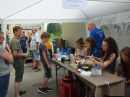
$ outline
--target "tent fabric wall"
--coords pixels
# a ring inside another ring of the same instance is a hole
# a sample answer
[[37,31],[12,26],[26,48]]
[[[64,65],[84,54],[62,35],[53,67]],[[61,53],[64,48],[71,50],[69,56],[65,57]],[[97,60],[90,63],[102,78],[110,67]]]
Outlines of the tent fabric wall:
[[90,22],[94,22],[98,28],[101,28],[105,33],[106,37],[112,37],[116,40],[119,47],[119,51],[120,50],[125,46],[130,46],[130,41],[129,43],[130,37],[130,11],[126,11],[128,12],[124,12],[116,14],[105,16],[97,18],[93,18],[88,21]]
[[93,22],[97,24],[98,25],[110,24],[123,23],[130,22],[130,11],[126,11],[128,12],[124,12],[110,15],[106,16],[99,17],[97,18],[93,18],[89,19],[89,22]]
[[[126,3],[130,2],[130,0],[102,0],[99,1],[107,2],[126,2]],[[89,1],[98,1],[100,0],[88,0]]]

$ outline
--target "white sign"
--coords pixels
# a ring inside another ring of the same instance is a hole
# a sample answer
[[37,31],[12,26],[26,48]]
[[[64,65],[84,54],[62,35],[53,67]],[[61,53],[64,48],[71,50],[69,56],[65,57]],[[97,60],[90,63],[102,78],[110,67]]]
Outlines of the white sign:
[[81,9],[86,10],[87,8],[87,0],[62,0],[62,5],[63,9]]

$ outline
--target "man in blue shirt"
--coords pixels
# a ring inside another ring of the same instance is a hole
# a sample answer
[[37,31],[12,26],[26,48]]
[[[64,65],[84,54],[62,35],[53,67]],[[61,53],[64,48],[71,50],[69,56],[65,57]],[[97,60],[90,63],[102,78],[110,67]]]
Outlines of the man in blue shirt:
[[104,32],[100,29],[96,28],[96,25],[93,23],[89,23],[88,25],[88,29],[90,32],[90,37],[93,37],[95,39],[96,43],[97,46],[99,50],[102,48],[102,43],[105,37]]

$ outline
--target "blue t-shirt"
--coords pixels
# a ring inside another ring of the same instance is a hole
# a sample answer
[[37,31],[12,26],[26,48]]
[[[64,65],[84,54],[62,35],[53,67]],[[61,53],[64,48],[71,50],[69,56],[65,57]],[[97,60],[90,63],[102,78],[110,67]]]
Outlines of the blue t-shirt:
[[28,38],[27,36],[22,36],[20,39],[20,43],[21,47],[26,47],[26,42]]
[[46,63],[43,57],[42,52],[45,52],[46,53],[46,57],[47,57],[49,63],[51,63],[51,59],[52,60],[50,56],[50,54],[47,49],[44,43],[42,42],[41,41],[39,48],[40,55],[41,61],[43,65],[46,65]]
[[92,56],[100,58],[100,51],[96,48],[95,48],[92,53],[91,55],[91,52],[87,51],[87,56]]
[[95,58],[96,57],[100,58],[100,51],[96,48],[95,48],[92,54]]
[[105,37],[104,32],[101,30],[97,28],[93,29],[90,33],[90,37],[93,37],[95,39],[96,43],[96,44],[99,49],[102,48],[102,43]]
[[10,46],[9,39],[7,35],[6,38],[6,42],[8,45],[9,46]]

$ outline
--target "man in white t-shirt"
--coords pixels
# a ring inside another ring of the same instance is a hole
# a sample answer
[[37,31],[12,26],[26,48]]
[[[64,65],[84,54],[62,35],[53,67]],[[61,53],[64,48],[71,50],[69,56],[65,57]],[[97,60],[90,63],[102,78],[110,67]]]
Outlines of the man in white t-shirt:
[[41,70],[40,65],[40,60],[39,49],[40,37],[38,33],[37,34],[37,29],[36,28],[32,28],[32,33],[34,34],[30,43],[30,49],[32,58],[36,61],[36,64],[34,68],[37,69],[34,71],[40,71]]

